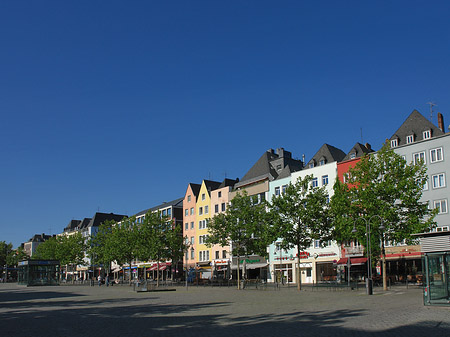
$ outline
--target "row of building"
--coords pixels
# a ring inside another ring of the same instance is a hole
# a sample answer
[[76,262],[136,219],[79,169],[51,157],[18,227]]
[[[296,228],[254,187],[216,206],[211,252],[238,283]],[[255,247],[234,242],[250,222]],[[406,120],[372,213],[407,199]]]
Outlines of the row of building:
[[[271,200],[273,196],[280,195],[289,184],[308,175],[313,175],[313,185],[325,187],[330,198],[333,194],[333,183],[338,179],[344,182],[346,172],[358,162],[363,155],[375,152],[369,144],[356,143],[349,151],[345,152],[329,144],[324,144],[309,161],[295,159],[290,152],[282,148],[267,150],[241,179],[225,179],[221,181],[204,180],[200,183],[188,183],[185,195],[174,200],[142,211],[136,214],[138,221],[150,210],[158,210],[175,220],[177,224],[183,228],[183,236],[187,238],[188,246],[182,262],[165,261],[160,267],[167,275],[180,275],[181,267],[188,271],[189,278],[206,279],[228,279],[234,276],[238,268],[245,261],[247,278],[256,278],[265,279],[269,282],[296,282],[296,250],[282,250],[278,241],[268,247],[268,258],[260,256],[248,256],[239,260],[230,254],[230,247],[216,246],[208,247],[205,242],[208,235],[208,223],[216,214],[226,211],[229,201],[239,192],[246,191],[248,195],[256,196],[261,200]],[[448,189],[446,179],[449,169],[448,158],[450,147],[450,133],[446,132],[442,115],[438,114],[438,126],[435,126],[415,109],[393,135],[387,139],[394,151],[405,158],[407,162],[423,161],[426,165],[428,178],[424,188],[422,200],[428,202],[431,208],[438,208],[436,232],[449,231],[450,217],[448,210]],[[367,261],[363,254],[364,249],[357,241],[339,245],[331,240],[324,246],[317,242],[300,254],[300,270],[302,283],[309,283],[327,281],[342,281],[349,278],[358,279],[364,277]],[[387,271],[389,276],[398,280],[406,278],[415,279],[422,271],[420,246],[390,245],[387,241],[386,245]],[[120,221],[125,215],[97,213],[92,217],[81,220],[72,220],[64,230],[65,233],[80,231],[86,236],[94,235],[102,222],[109,219]],[[142,273],[154,273],[156,268],[153,262],[136,262],[130,269]],[[87,273],[89,267],[78,266],[77,273]],[[26,249],[30,242],[24,244]]]

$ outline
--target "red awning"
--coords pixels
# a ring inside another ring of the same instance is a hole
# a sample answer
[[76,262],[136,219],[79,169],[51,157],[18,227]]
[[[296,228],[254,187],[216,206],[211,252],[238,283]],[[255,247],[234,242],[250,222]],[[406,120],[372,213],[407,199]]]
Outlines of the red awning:
[[[352,266],[353,265],[362,265],[366,263],[367,262],[367,258],[363,257],[360,257],[356,258],[351,258],[350,262]],[[344,264],[346,265],[348,261],[348,258],[342,258],[336,263],[339,264]]]

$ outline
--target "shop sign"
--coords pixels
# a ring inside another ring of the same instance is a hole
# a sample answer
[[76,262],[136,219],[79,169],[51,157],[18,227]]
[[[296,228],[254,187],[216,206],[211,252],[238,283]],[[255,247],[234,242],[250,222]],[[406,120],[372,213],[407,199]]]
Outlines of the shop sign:
[[300,252],[300,253],[295,256],[297,256],[301,259],[305,259],[309,258],[310,254],[307,252]]
[[[245,259],[245,262],[248,264],[257,263],[261,262],[260,261],[260,259]],[[243,264],[244,260],[244,259],[239,261],[241,262],[238,263]]]
[[293,255],[289,255],[291,256],[276,257],[275,256],[275,260],[294,260],[294,259]]
[[213,263],[215,265],[227,265],[229,262],[229,260],[214,260]]

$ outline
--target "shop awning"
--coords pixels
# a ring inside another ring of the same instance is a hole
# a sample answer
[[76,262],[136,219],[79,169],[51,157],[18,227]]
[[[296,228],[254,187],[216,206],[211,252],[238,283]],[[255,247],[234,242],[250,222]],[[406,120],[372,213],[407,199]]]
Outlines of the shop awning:
[[[266,263],[252,263],[250,264],[246,264],[245,269],[248,270],[254,269],[263,268],[267,267],[269,265]],[[237,268],[234,264],[231,268],[231,269],[236,270]],[[242,264],[240,264],[240,269],[242,269]]]
[[390,254],[386,254],[386,260],[390,260],[409,259],[421,259],[422,255],[422,253],[420,252],[410,252],[408,253],[402,253]]
[[[356,258],[350,258],[350,261],[351,265],[362,265],[366,263],[367,262],[367,258],[363,257],[358,257]],[[342,258],[336,263],[341,265],[343,265],[341,264],[347,265],[348,261],[348,258]]]

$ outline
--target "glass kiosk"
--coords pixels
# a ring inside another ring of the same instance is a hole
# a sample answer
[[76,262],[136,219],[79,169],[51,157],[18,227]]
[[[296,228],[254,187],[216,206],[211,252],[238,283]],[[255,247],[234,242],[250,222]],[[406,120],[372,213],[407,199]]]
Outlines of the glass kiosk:
[[21,285],[32,286],[59,285],[59,261],[51,260],[26,260],[24,261],[20,261],[18,265],[19,269],[18,274],[18,284]]

